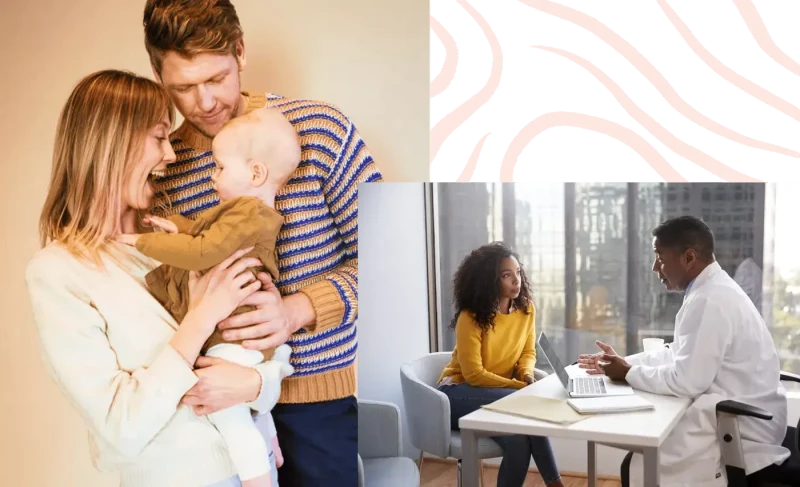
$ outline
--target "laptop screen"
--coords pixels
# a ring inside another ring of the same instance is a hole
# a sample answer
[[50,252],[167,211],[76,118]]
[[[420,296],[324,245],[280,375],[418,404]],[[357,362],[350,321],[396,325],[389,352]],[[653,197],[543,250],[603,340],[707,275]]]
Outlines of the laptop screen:
[[550,343],[543,331],[540,335],[538,342],[543,353],[566,390],[568,388],[569,376],[554,350],[550,344]]

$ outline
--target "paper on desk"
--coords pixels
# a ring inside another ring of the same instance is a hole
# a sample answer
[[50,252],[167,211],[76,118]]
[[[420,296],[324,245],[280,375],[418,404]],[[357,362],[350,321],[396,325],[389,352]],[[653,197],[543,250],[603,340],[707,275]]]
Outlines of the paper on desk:
[[587,418],[589,415],[582,415],[578,413],[563,400],[542,397],[529,395],[513,395],[483,406],[487,410],[526,418],[540,420],[560,424],[571,424]]

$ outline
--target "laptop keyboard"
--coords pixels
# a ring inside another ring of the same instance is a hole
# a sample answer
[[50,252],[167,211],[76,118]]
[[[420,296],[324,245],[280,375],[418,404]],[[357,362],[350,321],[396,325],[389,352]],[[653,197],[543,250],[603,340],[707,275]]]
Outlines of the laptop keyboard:
[[574,392],[581,395],[588,394],[606,394],[605,384],[602,378],[598,377],[597,378],[587,377],[583,377],[579,378],[574,378],[573,381]]

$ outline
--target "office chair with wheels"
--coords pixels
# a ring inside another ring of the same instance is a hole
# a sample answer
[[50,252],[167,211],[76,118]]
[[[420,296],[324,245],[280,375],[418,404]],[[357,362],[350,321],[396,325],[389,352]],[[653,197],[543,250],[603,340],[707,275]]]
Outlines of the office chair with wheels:
[[[769,487],[800,486],[800,437],[798,437],[799,421],[797,427],[788,426],[783,443],[784,447],[790,450],[791,456],[781,465],[771,465],[750,475],[745,475],[744,464],[744,459],[738,424],[738,417],[745,416],[767,421],[772,419],[772,415],[765,410],[737,401],[722,401],[716,406],[717,416],[717,432],[722,451],[722,457],[726,470],[729,487]],[[785,372],[781,372],[780,381],[800,382],[800,375]]]
[[[781,465],[772,465],[746,476],[744,468],[744,459],[737,417],[746,416],[764,420],[772,420],[772,415],[763,409],[736,401],[728,400],[719,402],[716,407],[717,421],[717,433],[721,447],[722,459],[726,472],[729,487],[789,487],[800,486],[800,439],[798,432],[800,420],[796,428],[789,425],[782,445],[791,451],[791,456]],[[621,466],[622,487],[630,487],[630,465],[633,451],[626,455]],[[800,383],[800,375],[781,371],[780,380]]]

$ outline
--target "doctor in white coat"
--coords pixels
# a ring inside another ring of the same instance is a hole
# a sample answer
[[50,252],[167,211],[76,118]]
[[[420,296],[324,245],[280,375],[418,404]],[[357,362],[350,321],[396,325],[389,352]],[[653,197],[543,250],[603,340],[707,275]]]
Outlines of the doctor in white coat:
[[[691,398],[693,403],[660,448],[660,487],[714,487],[728,485],[717,438],[715,406],[720,401],[732,399],[759,407],[774,415],[771,421],[749,418],[739,418],[747,475],[775,463],[781,464],[791,453],[781,445],[787,427],[787,404],[785,391],[779,381],[780,364],[772,338],[759,313],[749,298],[715,260],[713,234],[706,224],[694,217],[680,217],[663,222],[653,231],[654,271],[668,290],[685,292],[683,304],[676,317],[674,341],[666,348],[623,358],[618,356],[610,346],[597,341],[602,353],[579,356],[579,365],[595,375],[604,373],[612,379],[625,380],[634,388],[653,393]],[[635,454],[631,463],[631,485],[642,485],[642,455]]]

